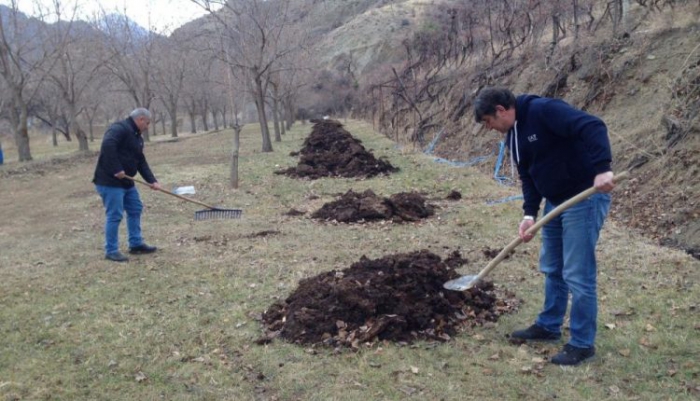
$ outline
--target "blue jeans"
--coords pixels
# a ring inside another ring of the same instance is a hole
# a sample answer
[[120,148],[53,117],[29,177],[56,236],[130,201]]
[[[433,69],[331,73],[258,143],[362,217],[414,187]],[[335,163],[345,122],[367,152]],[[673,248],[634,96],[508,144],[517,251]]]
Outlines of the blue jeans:
[[[611,199],[610,194],[596,193],[587,199],[569,208],[542,228],[542,246],[540,256],[540,269],[545,275],[545,297],[543,309],[536,320],[536,324],[552,333],[560,333],[567,307],[569,293],[572,294],[570,317],[570,345],[581,348],[588,348],[594,345],[597,329],[597,268],[595,254],[596,243],[610,207]],[[544,211],[545,215],[555,207],[547,200]]]
[[143,207],[138,190],[134,187],[127,189],[119,187],[102,186],[96,185],[96,189],[102,199],[105,210],[105,254],[112,254],[119,251],[119,226],[125,211],[127,215],[128,243],[130,247],[135,247],[143,244],[140,221]]

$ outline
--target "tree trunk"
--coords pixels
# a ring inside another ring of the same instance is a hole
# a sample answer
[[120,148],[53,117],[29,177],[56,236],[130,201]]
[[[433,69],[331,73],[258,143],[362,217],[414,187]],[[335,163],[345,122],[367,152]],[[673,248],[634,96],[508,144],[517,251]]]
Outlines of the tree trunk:
[[93,113],[93,117],[88,120],[89,128],[89,138],[90,142],[94,142],[94,115]]
[[189,113],[190,123],[191,127],[191,131],[189,131],[193,134],[196,134],[197,132],[196,127],[196,123],[195,119],[196,117],[194,113]]
[[214,128],[214,130],[217,131],[219,130],[219,127],[218,116],[216,111],[212,112],[212,113]]
[[57,147],[58,143],[57,139],[58,131],[56,127],[57,122],[55,117],[51,116],[50,115],[51,122],[50,122],[52,130],[52,141],[53,147]]
[[264,96],[265,92],[263,89],[262,78],[257,75],[254,82],[255,84],[254,93],[255,101],[262,137],[262,152],[271,152],[273,151],[265,110],[265,105]]
[[278,117],[280,121],[280,127],[281,135],[285,135],[286,133],[285,123],[284,118],[284,109],[280,107]]
[[87,136],[80,126],[77,120],[77,112],[75,104],[68,104],[68,113],[69,121],[68,125],[70,131],[74,132],[75,135],[78,140],[79,147],[79,151],[87,152],[89,149]]
[[240,136],[240,132],[242,127],[236,124],[234,127],[234,133],[233,146],[231,158],[230,173],[230,187],[238,189],[239,184],[238,163],[239,158]]
[[281,135],[279,118],[278,105],[278,101],[275,99],[273,99],[272,106],[273,125],[274,129],[275,137],[275,142],[281,142]]
[[79,148],[80,151],[85,152],[89,151],[89,144],[87,136],[85,132],[78,126],[76,131],[75,132],[76,137],[78,138]]
[[18,158],[20,162],[28,161],[32,160],[29,141],[27,121],[28,117],[28,113],[26,105],[21,102],[15,102],[15,105],[20,107],[11,113],[13,121],[15,141],[18,152]]
[[205,109],[202,111],[202,115],[203,129],[205,132],[209,131],[208,120],[208,111],[209,110]]
[[[177,101],[170,100],[168,108],[168,113],[170,117],[171,131],[171,137],[174,138],[178,137],[178,133],[177,110]],[[165,124],[165,119],[162,123]],[[165,133],[165,127],[164,130]]]
[[174,138],[178,137],[177,126],[178,126],[177,121],[177,116],[174,112],[170,114],[171,122],[171,137]]
[[288,100],[287,99],[285,108],[286,112],[286,125],[287,130],[291,129],[295,119],[293,102],[292,100]]

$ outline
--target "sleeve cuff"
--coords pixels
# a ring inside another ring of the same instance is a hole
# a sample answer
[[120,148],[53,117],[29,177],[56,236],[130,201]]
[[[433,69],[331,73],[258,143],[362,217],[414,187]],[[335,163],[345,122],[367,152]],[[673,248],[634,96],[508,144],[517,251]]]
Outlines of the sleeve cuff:
[[596,174],[600,174],[612,171],[611,164],[610,162],[603,162],[595,165],[595,168]]

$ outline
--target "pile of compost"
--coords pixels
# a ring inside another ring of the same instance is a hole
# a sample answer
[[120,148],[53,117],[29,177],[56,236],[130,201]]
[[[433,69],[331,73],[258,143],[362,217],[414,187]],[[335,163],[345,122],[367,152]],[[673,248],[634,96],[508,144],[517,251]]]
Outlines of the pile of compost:
[[390,255],[374,260],[363,257],[347,269],[330,271],[301,281],[298,288],[285,300],[274,303],[261,317],[265,326],[265,334],[257,343],[265,343],[279,337],[296,344],[357,348],[362,344],[386,341],[411,343],[417,339],[447,341],[462,329],[495,321],[502,315],[516,309],[519,301],[509,294],[506,299],[498,300],[492,283],[484,282],[465,292],[448,291],[443,288],[443,283],[460,275],[453,269],[467,262],[457,251],[444,260],[427,250],[410,253]]
[[322,220],[333,220],[345,223],[365,221],[390,220],[397,223],[406,222],[412,222],[432,216],[434,212],[434,206],[426,203],[426,199],[418,193],[399,193],[392,195],[388,198],[381,198],[369,189],[361,193],[350,190],[335,201],[325,204],[318,210],[311,215],[312,218]]
[[313,120],[314,124],[311,134],[306,138],[300,153],[300,158],[297,166],[274,172],[296,178],[318,179],[323,177],[370,178],[382,174],[388,174],[399,170],[387,161],[375,158],[373,154],[365,149],[361,142],[344,129],[342,124],[337,120]]

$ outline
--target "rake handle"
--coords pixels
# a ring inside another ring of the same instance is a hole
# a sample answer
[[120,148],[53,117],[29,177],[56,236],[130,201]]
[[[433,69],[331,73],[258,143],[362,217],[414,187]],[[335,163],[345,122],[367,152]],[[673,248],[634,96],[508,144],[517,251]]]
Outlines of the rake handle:
[[[180,199],[189,202],[203,206],[213,210],[219,210],[219,208],[209,205],[203,202],[192,199],[182,196],[161,188],[154,188],[164,193]],[[127,176],[123,177],[135,182],[151,187],[151,184],[134,177]]]
[[[591,187],[566,201],[552,210],[544,216],[526,231],[526,234],[534,234],[543,226],[572,206],[591,196],[597,192],[596,187]],[[519,245],[524,241],[519,236],[510,243],[476,276],[472,282],[476,283],[484,277],[504,259]],[[613,177],[613,181],[616,183],[622,182],[628,178],[628,172],[623,172]]]

